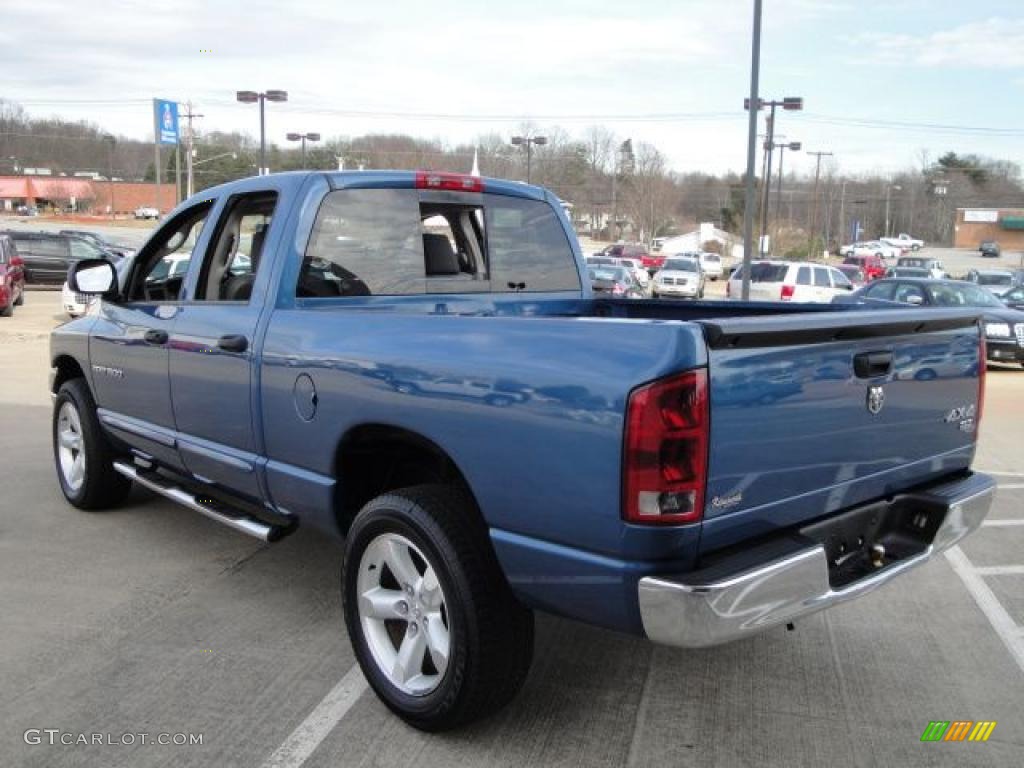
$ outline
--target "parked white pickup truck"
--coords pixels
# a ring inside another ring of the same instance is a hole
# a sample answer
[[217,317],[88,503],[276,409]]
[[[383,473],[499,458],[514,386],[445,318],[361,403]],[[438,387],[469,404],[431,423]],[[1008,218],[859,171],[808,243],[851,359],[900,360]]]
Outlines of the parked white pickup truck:
[[894,237],[886,237],[880,238],[880,241],[886,244],[900,248],[916,251],[925,245],[923,240],[912,238],[909,234],[901,233]]

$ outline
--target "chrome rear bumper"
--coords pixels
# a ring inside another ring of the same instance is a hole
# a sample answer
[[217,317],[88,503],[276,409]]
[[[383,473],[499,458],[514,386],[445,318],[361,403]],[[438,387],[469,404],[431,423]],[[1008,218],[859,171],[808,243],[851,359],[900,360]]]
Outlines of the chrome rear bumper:
[[919,566],[979,527],[988,513],[995,493],[995,483],[989,476],[973,474],[963,479],[946,483],[906,496],[912,501],[945,507],[945,514],[931,542],[919,554],[889,563],[874,573],[834,590],[830,584],[829,563],[824,546],[813,542],[777,558],[751,564],[736,559],[732,568],[729,561],[716,563],[714,568],[687,574],[643,577],[639,583],[639,604],[644,630],[652,642],[683,647],[706,647],[730,642],[870,592],[910,569]]

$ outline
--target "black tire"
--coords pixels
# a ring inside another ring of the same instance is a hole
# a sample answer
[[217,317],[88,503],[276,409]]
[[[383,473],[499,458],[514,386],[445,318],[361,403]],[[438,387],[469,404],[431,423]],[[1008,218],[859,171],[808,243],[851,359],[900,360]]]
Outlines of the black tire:
[[[54,453],[55,469],[61,489],[68,502],[79,509],[96,510],[114,507],[125,499],[131,488],[131,480],[113,470],[114,453],[106,436],[100,426],[96,413],[96,406],[85,380],[78,378],[66,382],[61,386],[55,401],[52,420],[52,438]],[[81,430],[81,451],[84,455],[84,470],[81,483],[78,488],[73,488],[62,469],[59,449],[58,426],[62,409],[65,404],[69,404],[76,410]]]
[[[533,613],[514,598],[495,557],[488,535],[471,497],[466,492],[450,486],[426,485],[399,490],[374,498],[358,514],[347,535],[342,576],[342,593],[346,625],[355,654],[366,678],[384,704],[412,727],[431,732],[451,729],[489,715],[506,705],[519,692],[532,662],[534,629]],[[434,690],[419,696],[407,694],[391,681],[375,660],[360,620],[357,587],[363,553],[377,537],[387,533],[400,535],[416,546],[434,570],[445,596],[450,636],[449,664]]]
[[9,317],[13,316],[15,303],[11,302],[5,307],[0,310],[0,317]]

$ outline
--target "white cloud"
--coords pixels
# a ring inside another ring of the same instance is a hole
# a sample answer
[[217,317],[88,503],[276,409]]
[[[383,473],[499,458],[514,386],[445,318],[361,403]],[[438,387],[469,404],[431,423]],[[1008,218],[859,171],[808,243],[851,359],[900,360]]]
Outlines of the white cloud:
[[923,67],[985,69],[1024,69],[1024,19],[1010,19],[996,17],[926,34],[900,33],[867,33],[857,36],[854,41],[862,57],[866,47],[871,54],[871,48],[880,61],[903,66],[907,65]]

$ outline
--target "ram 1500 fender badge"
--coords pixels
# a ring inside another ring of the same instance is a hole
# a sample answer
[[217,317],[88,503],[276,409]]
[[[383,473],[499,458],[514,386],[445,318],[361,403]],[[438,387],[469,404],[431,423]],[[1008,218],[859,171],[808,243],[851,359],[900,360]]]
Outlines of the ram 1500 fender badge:
[[106,366],[93,364],[92,367],[93,373],[100,374],[120,379],[124,377],[124,373],[122,369]]
[[867,391],[866,406],[868,411],[873,415],[877,415],[883,409],[885,401],[885,395],[884,388],[879,385],[874,385],[869,387]]

